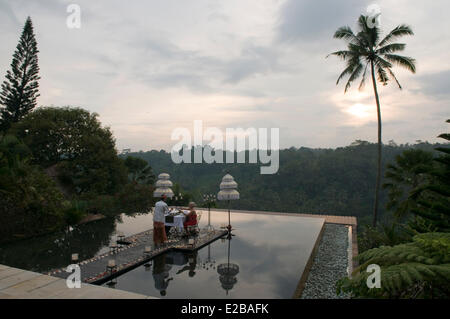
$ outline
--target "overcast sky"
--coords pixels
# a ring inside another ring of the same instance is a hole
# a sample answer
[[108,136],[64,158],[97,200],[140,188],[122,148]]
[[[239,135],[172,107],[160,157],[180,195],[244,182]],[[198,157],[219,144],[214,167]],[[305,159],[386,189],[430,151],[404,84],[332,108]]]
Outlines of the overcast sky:
[[[194,119],[204,120],[204,126],[224,128],[280,128],[280,147],[334,147],[348,145],[357,138],[375,142],[377,137],[375,104],[371,84],[359,93],[356,83],[344,96],[344,83],[336,87],[336,80],[345,65],[335,57],[325,58],[328,53],[345,48],[345,42],[331,38],[339,26],[348,25],[354,29],[358,16],[366,11],[368,5],[374,3],[381,7],[381,27],[386,33],[402,22],[411,25],[416,35],[400,39],[408,45],[403,54],[417,59],[417,71],[415,75],[395,67],[397,76],[404,88],[401,92],[393,83],[380,89],[383,125],[383,143],[393,139],[398,143],[414,142],[419,139],[436,143],[438,134],[449,131],[445,120],[450,117],[450,18],[450,4],[448,0],[419,1],[403,0],[389,1],[333,0],[311,1],[289,0],[194,0],[134,1],[105,0],[61,1],[0,0],[0,75],[3,82],[27,15],[32,18],[38,43],[41,81],[38,105],[78,106],[99,114],[99,118],[105,126],[110,126],[116,138],[118,149],[129,148],[133,150],[170,149],[176,142],[170,139],[172,130],[178,127],[192,128]],[[66,24],[67,6],[73,2],[81,7],[81,29],[69,29]]]

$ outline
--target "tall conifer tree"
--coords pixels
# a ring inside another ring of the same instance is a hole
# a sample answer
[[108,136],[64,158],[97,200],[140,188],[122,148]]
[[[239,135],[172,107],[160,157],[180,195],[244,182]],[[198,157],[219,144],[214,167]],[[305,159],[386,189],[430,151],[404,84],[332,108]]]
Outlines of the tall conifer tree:
[[39,69],[37,52],[38,54],[37,44],[34,33],[31,18],[28,17],[18,44],[14,53],[11,65],[11,70],[7,70],[6,78],[1,87],[0,98],[0,127],[1,131],[6,131],[13,123],[18,121],[36,106],[36,100],[39,95],[38,92]]

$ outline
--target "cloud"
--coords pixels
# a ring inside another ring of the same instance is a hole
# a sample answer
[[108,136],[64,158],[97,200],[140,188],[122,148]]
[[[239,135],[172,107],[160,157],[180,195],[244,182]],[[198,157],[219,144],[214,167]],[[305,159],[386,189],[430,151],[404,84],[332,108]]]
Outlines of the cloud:
[[[103,124],[111,126],[119,148],[148,149],[171,149],[170,133],[176,127],[192,127],[193,120],[202,118],[207,126],[228,127],[279,127],[281,146],[333,147],[347,145],[356,139],[376,140],[375,118],[371,115],[359,120],[345,111],[363,103],[372,113],[375,101],[369,84],[361,95],[354,87],[344,96],[344,87],[335,83],[344,66],[339,60],[325,59],[326,54],[343,47],[345,43],[331,38],[337,27],[348,25],[353,28],[359,15],[365,11],[369,1],[255,0],[218,2],[214,0],[184,1],[133,1],[132,5],[122,1],[77,1],[82,11],[82,28],[70,31],[65,24],[69,0],[35,2],[22,0],[0,0],[0,24],[2,43],[0,50],[0,75],[7,71],[26,16],[32,15],[38,42],[41,79],[39,105],[75,105],[99,113]],[[444,18],[449,4],[444,1],[425,2],[400,0],[394,3],[380,0],[385,32],[404,20],[414,26],[415,36],[407,39],[409,54],[418,60],[418,74],[413,75],[395,71],[405,89],[400,92],[394,85],[380,88],[384,125],[383,140],[410,141],[431,139],[446,129],[443,119],[448,112],[448,91],[450,63],[444,57],[450,49],[448,19],[432,19],[435,9],[441,7],[439,15]],[[393,124],[399,117],[403,121]]]
[[[352,26],[356,22],[359,15],[365,12],[369,1],[354,0],[340,1],[333,0],[309,1],[287,0],[281,10],[278,34],[279,40],[283,41],[309,41],[316,42],[325,37],[330,38],[336,29],[341,26],[346,25]],[[308,46],[308,42],[303,43]]]
[[140,34],[127,41],[127,46],[139,52],[139,59],[132,59],[131,71],[139,79],[152,86],[161,88],[184,87],[197,92],[218,92],[223,91],[223,85],[237,85],[242,81],[257,75],[262,75],[273,72],[285,72],[288,68],[281,65],[278,61],[280,53],[277,49],[256,44],[252,40],[248,40],[243,43],[239,51],[235,56],[225,57],[211,56],[207,50],[187,50],[163,38]]
[[450,70],[444,70],[444,71],[427,74],[421,75],[418,76],[417,82],[420,83],[420,90],[426,94],[432,97],[450,97]]
[[1,24],[5,25],[9,25],[12,27],[20,27],[21,23],[18,19],[8,3],[4,0],[0,0],[0,20],[5,21]]

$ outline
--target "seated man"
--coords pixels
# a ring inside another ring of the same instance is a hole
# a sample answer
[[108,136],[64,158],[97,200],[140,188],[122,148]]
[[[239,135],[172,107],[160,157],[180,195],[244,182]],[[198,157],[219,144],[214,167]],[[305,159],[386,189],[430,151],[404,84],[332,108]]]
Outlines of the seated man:
[[197,215],[195,209],[194,211],[195,204],[194,202],[190,202],[189,205],[189,212],[190,213],[186,214],[186,219],[184,223],[184,228],[187,230],[189,226],[193,226],[197,225]]

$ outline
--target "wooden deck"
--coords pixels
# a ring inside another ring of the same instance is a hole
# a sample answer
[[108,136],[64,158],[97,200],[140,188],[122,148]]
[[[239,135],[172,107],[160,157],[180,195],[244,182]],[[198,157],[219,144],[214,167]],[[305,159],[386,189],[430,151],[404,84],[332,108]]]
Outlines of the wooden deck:
[[[120,275],[146,263],[150,260],[159,255],[167,252],[172,249],[176,250],[189,251],[197,250],[227,234],[227,231],[219,229],[206,232],[202,232],[194,238],[194,242],[191,246],[187,239],[182,239],[170,241],[163,248],[153,248],[153,230],[151,229],[123,239],[123,242],[130,243],[127,245],[120,245],[115,249],[109,252],[78,263],[81,273],[81,281],[85,283],[96,284],[102,284]],[[51,271],[47,274],[64,279],[70,275],[64,268]],[[115,261],[116,267],[109,270],[107,266],[110,259]],[[152,247],[151,251],[147,253],[144,252],[145,247]]]
[[125,291],[82,283],[80,288],[67,288],[66,280],[42,274],[11,267],[0,265],[0,299],[157,299],[157,298]]

